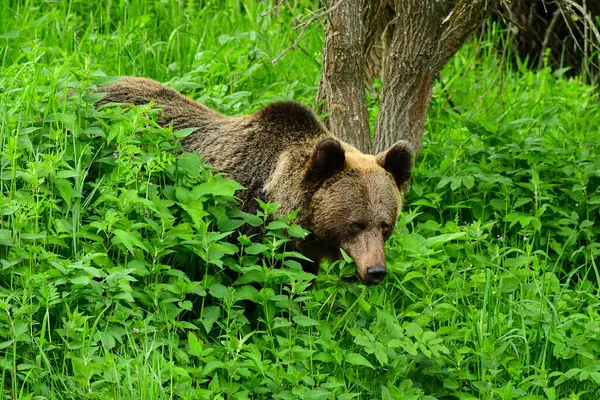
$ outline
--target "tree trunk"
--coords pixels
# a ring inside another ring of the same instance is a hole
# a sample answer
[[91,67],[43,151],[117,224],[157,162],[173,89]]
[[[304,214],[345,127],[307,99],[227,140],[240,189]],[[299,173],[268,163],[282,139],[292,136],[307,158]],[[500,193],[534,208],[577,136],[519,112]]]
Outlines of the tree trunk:
[[440,0],[396,0],[395,7],[396,14],[394,32],[388,51],[387,60],[384,64],[382,96],[376,130],[374,148],[375,152],[383,151],[400,139],[408,141],[417,153],[421,148],[425,121],[433,84],[446,64],[468,37],[491,12],[496,3],[491,0],[465,0],[457,2],[448,16],[444,10],[444,2]]
[[416,149],[421,147],[423,131],[428,105],[431,99],[431,89],[439,71],[433,61],[438,55],[438,46],[443,15],[443,2],[439,0],[406,0],[396,2],[396,14],[392,37],[383,71],[383,84],[379,116],[377,122],[374,151],[379,152],[391,147],[398,139],[406,140]]
[[370,152],[370,132],[364,85],[365,74],[364,70],[365,60],[363,50],[364,39],[366,31],[363,19],[371,6],[371,0],[326,0],[327,9],[337,6],[335,10],[329,14],[329,25],[327,29],[325,46],[323,58],[323,75],[317,101],[324,95],[326,99],[326,106],[328,113],[327,124],[334,135],[343,140],[351,143],[364,152]]
[[[329,126],[333,133],[363,150],[383,151],[399,140],[407,140],[418,153],[421,146],[425,120],[434,82],[445,65],[462,45],[466,39],[495,8],[499,0],[458,0],[449,15],[444,0],[337,0],[343,2],[329,14],[330,20],[323,60],[324,75],[320,92],[326,95],[329,114]],[[365,78],[365,66],[371,79],[379,73],[383,81],[381,100],[374,141],[371,146],[364,90]],[[327,6],[332,9],[334,1],[327,0]]]

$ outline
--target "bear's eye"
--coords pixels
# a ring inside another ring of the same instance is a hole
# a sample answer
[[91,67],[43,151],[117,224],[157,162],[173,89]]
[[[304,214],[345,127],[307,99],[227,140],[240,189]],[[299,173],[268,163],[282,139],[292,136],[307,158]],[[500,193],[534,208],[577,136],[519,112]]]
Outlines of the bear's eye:
[[386,223],[382,223],[381,226],[382,233],[385,235],[389,235],[387,234],[391,233],[392,228],[390,224]]
[[364,224],[360,222],[353,222],[350,226],[351,230],[356,233],[363,231],[366,227],[365,224]]

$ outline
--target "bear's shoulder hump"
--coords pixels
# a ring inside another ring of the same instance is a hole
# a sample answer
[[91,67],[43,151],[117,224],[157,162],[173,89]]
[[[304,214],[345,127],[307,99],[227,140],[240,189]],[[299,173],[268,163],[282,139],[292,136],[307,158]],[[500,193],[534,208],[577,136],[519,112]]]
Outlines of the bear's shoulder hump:
[[324,130],[313,112],[303,104],[293,101],[280,101],[266,106],[258,111],[255,115],[258,121],[272,125],[278,125],[284,130],[308,133],[315,133]]

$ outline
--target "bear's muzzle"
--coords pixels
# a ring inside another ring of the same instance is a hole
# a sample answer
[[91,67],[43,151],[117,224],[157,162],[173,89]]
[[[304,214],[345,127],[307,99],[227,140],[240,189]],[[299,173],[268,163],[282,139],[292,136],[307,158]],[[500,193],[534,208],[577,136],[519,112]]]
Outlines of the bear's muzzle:
[[379,284],[385,277],[387,273],[385,252],[383,235],[379,232],[375,231],[365,231],[346,243],[342,244],[342,248],[352,257],[356,265],[357,274],[364,283],[371,285]]

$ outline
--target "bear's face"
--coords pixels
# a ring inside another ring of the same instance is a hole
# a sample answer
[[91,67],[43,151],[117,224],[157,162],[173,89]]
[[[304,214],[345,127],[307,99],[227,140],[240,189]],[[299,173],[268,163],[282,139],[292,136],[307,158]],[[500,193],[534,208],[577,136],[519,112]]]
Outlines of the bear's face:
[[316,145],[306,177],[319,183],[313,195],[310,208],[311,218],[311,230],[318,240],[336,248],[341,248],[354,259],[359,278],[368,284],[376,284],[382,281],[386,274],[386,264],[384,244],[391,234],[401,207],[401,192],[410,179],[412,171],[412,156],[405,142],[398,143],[389,150],[377,156],[365,155],[332,139],[327,139]]

